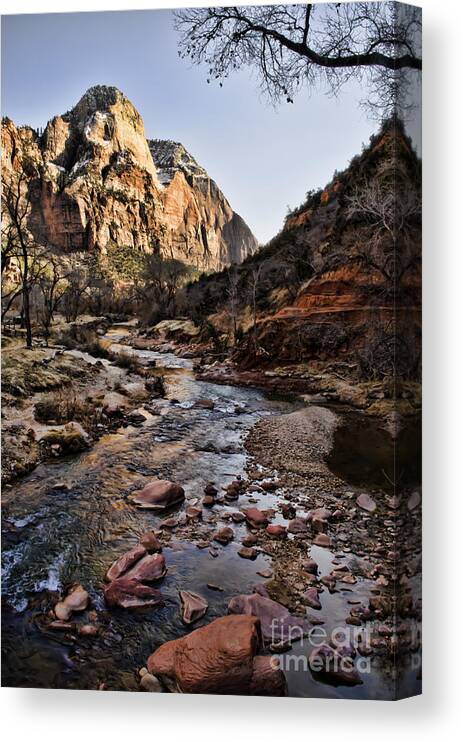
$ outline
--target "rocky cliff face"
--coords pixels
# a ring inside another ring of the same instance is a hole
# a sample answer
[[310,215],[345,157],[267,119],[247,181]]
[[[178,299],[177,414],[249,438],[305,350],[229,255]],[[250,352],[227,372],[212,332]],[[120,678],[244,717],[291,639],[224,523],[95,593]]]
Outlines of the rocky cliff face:
[[256,241],[243,219],[232,210],[228,202],[216,184],[180,143],[162,140],[150,140],[148,143],[163,191],[162,195],[165,221],[167,228],[163,241],[173,256],[189,263],[193,262],[199,250],[200,259],[205,266],[212,267],[216,270],[231,263],[239,263],[258,248]]
[[29,127],[18,128],[9,120],[2,122],[3,166],[4,178],[15,177],[26,157],[34,164],[29,183],[31,201],[30,230],[38,242],[63,250],[104,250],[109,242],[148,251],[158,244],[164,255],[178,258],[202,270],[217,270],[235,261],[240,261],[257,248],[256,240],[242,219],[234,212],[217,186],[181,145],[155,140],[147,142],[142,118],[127,98],[117,88],[97,86],[88,90],[72,110],[49,121],[41,137]]
[[[306,202],[289,215],[279,236],[237,269],[237,294],[240,304],[238,321],[244,336],[234,357],[244,366],[309,362],[332,363],[357,368],[364,378],[397,374],[416,376],[419,367],[421,262],[420,164],[400,123],[388,123],[345,171],[338,173],[324,189],[307,195]],[[224,304],[228,275],[226,271],[216,277],[205,277],[190,287],[190,307],[200,298],[221,331],[228,331],[230,309]],[[257,270],[256,302],[257,326],[251,328],[250,297]]]

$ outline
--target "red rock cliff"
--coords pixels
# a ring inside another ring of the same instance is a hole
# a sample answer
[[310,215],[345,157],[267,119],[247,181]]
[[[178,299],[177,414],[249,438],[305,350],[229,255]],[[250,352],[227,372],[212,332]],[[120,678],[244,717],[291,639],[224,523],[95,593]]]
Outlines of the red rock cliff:
[[88,90],[72,110],[49,121],[41,137],[29,127],[18,127],[7,119],[2,124],[2,175],[7,180],[20,166],[26,155],[36,164],[36,174],[30,181],[32,207],[29,228],[38,242],[63,250],[104,250],[109,242],[147,251],[156,243],[165,255],[178,258],[202,270],[218,270],[233,262],[240,262],[257,248],[257,242],[244,221],[234,212],[218,187],[181,145],[157,140],[147,142],[142,118],[127,98],[117,88],[97,86]]

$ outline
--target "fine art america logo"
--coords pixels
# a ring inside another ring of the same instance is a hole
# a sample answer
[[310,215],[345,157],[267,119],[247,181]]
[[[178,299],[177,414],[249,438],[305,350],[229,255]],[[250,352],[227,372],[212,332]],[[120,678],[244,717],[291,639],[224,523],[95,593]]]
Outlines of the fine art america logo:
[[[280,647],[283,654],[277,654],[271,659],[274,666],[286,671],[309,671],[322,675],[327,675],[342,682],[354,684],[361,683],[361,676],[371,672],[371,656],[372,650],[371,641],[372,629],[368,624],[363,627],[340,626],[328,631],[323,626],[314,626],[308,631],[299,625],[289,625],[278,619],[274,619],[271,626],[272,646],[277,652]],[[297,644],[301,649],[300,653],[287,651],[292,644]],[[308,649],[306,643],[310,644]]]
[[[335,682],[351,685],[362,683],[362,677],[371,673],[371,656],[374,651],[374,640],[379,628],[372,623],[366,623],[363,627],[343,626],[334,627],[330,632],[321,626],[314,626],[307,632],[299,625],[289,625],[278,619],[274,619],[271,626],[272,640],[272,647],[276,653],[272,659],[274,667],[286,671],[304,672],[309,670],[318,676],[325,676]],[[411,636],[420,631],[415,622],[410,622],[407,628]],[[300,647],[300,652],[288,651],[295,644]],[[413,666],[415,658],[411,658]]]

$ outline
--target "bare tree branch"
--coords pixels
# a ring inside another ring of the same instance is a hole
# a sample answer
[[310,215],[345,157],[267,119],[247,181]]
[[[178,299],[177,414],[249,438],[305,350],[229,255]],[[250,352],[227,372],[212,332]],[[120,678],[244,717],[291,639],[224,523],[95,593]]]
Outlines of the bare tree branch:
[[226,79],[231,72],[247,67],[258,67],[261,88],[274,103],[284,97],[289,103],[302,86],[313,87],[319,82],[325,82],[331,92],[336,93],[349,79],[354,78],[371,85],[373,91],[385,93],[387,88],[393,86],[407,74],[420,71],[422,67],[420,42],[421,24],[421,10],[407,5],[407,12],[399,11],[395,2],[350,2],[324,4],[220,7],[181,10],[176,13],[176,28],[181,34],[179,54],[197,64],[207,65],[209,72],[208,81]]

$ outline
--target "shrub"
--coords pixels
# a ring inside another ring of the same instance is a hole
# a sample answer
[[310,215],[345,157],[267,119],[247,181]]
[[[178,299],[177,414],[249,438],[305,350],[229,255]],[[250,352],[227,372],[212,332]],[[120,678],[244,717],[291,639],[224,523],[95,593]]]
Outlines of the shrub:
[[121,368],[126,369],[130,373],[144,375],[144,367],[136,356],[126,351],[119,351],[117,352],[109,351],[109,358],[112,362],[114,364]]
[[81,423],[86,430],[93,430],[101,421],[102,409],[90,400],[82,399],[68,390],[50,394],[42,400],[36,403],[34,409],[34,417],[39,422],[47,424],[51,422],[61,425],[74,421]]

